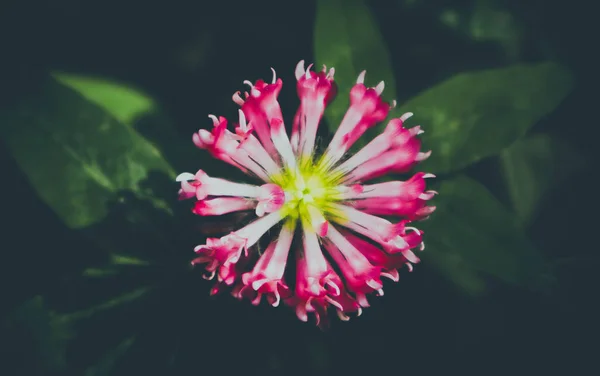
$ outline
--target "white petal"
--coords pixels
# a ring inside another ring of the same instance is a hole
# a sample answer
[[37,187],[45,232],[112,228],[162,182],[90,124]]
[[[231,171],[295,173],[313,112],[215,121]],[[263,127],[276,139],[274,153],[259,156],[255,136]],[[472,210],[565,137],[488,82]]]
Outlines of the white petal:
[[195,180],[195,175],[187,172],[185,172],[180,174],[176,177],[176,181],[178,182],[185,181]]

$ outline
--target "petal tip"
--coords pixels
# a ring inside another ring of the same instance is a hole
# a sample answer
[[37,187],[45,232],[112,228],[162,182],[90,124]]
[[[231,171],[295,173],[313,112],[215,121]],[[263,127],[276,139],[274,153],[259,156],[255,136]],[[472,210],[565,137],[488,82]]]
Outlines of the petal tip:
[[365,74],[366,76],[366,70],[364,70],[358,75],[356,83],[359,84],[364,84]]
[[295,76],[297,80],[301,80],[299,79],[304,75],[305,71],[304,66],[305,65],[305,61],[304,60],[300,60],[297,65],[295,69]]
[[176,178],[175,180],[178,182],[193,180],[195,179],[195,175],[188,172],[183,172],[185,173],[180,173]]

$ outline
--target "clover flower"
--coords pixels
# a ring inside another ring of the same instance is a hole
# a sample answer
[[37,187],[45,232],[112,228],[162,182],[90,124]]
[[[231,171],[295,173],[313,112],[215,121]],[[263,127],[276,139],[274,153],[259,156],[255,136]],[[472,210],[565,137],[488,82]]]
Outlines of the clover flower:
[[[367,296],[372,293],[383,295],[382,277],[398,282],[399,268],[406,265],[410,271],[419,260],[413,249],[424,249],[423,232],[408,224],[429,216],[436,208],[426,204],[437,192],[426,190],[426,181],[432,174],[418,172],[405,181],[366,182],[391,174],[405,173],[431,154],[420,151],[420,127],[405,128],[404,123],[413,114],[409,113],[390,120],[383,132],[354,154],[349,156],[350,147],[370,128],[383,121],[395,103],[389,104],[382,100],[383,82],[371,89],[364,85],[365,71],[360,74],[350,93],[350,106],[328,146],[320,151],[317,144],[317,130],[327,105],[335,96],[334,69],[313,72],[300,61],[295,70],[300,105],[294,117],[289,138],[277,98],[282,88],[282,79],[277,79],[274,69],[271,83],[245,81],[250,91],[233,95],[233,101],[240,106],[239,121],[230,132],[226,118],[210,115],[214,126],[210,131],[202,129],[192,136],[195,145],[210,152],[214,157],[235,166],[261,183],[257,184],[240,183],[206,175],[204,171],[180,174],[177,179],[181,184],[180,199],[195,198],[194,213],[203,216],[217,216],[240,211],[255,211],[256,219],[220,238],[209,238],[195,249],[197,256],[191,264],[204,264],[207,279],[217,278],[212,295],[230,286],[233,295],[259,304],[263,297],[274,307],[283,302],[293,308],[300,320],[307,321],[309,313],[315,314],[317,325],[326,325],[328,309],[335,309],[342,320],[348,320],[351,313],[359,315],[368,304]],[[397,223],[385,218],[397,218]]]

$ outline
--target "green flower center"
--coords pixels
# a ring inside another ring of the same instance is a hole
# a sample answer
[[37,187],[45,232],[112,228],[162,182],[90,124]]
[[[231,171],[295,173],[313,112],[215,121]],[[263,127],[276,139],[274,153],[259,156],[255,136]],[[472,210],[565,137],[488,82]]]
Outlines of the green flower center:
[[286,194],[286,202],[282,208],[284,216],[287,216],[289,220],[301,220],[303,223],[310,222],[311,213],[315,214],[315,209],[326,218],[341,216],[330,206],[333,202],[340,201],[338,187],[342,176],[338,174],[332,174],[327,170],[314,165],[310,159],[300,164],[298,168],[294,170],[287,168],[279,175],[271,177],[273,182],[281,187]]

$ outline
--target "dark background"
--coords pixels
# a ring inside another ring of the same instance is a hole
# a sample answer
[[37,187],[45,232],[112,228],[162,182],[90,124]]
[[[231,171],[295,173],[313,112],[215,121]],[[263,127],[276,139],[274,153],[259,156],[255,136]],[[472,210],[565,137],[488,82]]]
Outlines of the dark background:
[[[533,292],[496,283],[483,297],[468,297],[424,263],[399,283],[388,285],[384,299],[371,299],[373,305],[364,316],[346,323],[335,322],[327,333],[298,321],[290,311],[262,306],[257,308],[224,295],[212,300],[208,296],[209,285],[195,273],[167,277],[156,298],[139,306],[88,320],[64,346],[67,367],[53,367],[55,342],[42,340],[57,334],[51,330],[40,336],[26,324],[14,324],[9,318],[3,326],[1,366],[5,375],[64,374],[81,375],[102,354],[115,347],[130,332],[141,330],[134,346],[117,361],[113,374],[284,374],[308,373],[313,374],[440,374],[586,374],[597,368],[597,258],[594,181],[597,116],[591,116],[590,65],[587,54],[593,47],[585,42],[592,25],[577,2],[503,0],[494,3],[510,16],[509,21],[498,23],[497,39],[477,40],[461,22],[474,15],[475,0],[369,1],[390,50],[400,101],[458,72],[505,66],[511,63],[550,59],[561,62],[574,73],[577,86],[555,112],[535,126],[531,132],[550,132],[580,151],[587,169],[552,187],[529,233],[536,245],[556,261],[556,284],[546,292]],[[237,109],[230,99],[243,80],[270,76],[269,67],[274,66],[285,82],[293,82],[293,68],[301,58],[311,62],[315,3],[275,1],[170,2],[57,0],[2,2],[0,20],[2,57],[1,106],[8,108],[35,89],[49,71],[63,71],[105,77],[136,86],[157,99],[185,142],[177,148],[193,148],[188,138],[212,112],[230,117]],[[3,188],[0,207],[3,259],[1,263],[2,317],[33,296],[45,296],[46,305],[56,311],[70,304],[82,305],[90,293],[82,293],[70,278],[94,260],[95,246],[83,231],[69,230],[38,197],[3,145],[0,154]],[[174,263],[190,258],[190,229],[164,222],[174,235],[168,255],[155,256]],[[467,171],[506,201],[492,160],[483,160]],[[290,83],[281,94],[283,113],[293,113],[297,102]],[[449,9],[459,18],[456,28],[442,22]],[[195,161],[184,160],[174,166],[179,171],[193,170]],[[177,188],[158,175],[153,182],[168,191]],[[500,44],[499,37],[517,34],[517,43]],[[119,227],[119,208],[113,209],[110,226]],[[157,245],[150,238],[142,248],[154,253]],[[113,287],[86,286],[101,295]],[[127,205],[138,205],[143,217],[146,209],[132,198]],[[51,319],[44,316],[31,319],[46,322]],[[123,233],[125,242],[136,236]],[[146,126],[151,137],[153,122]]]

